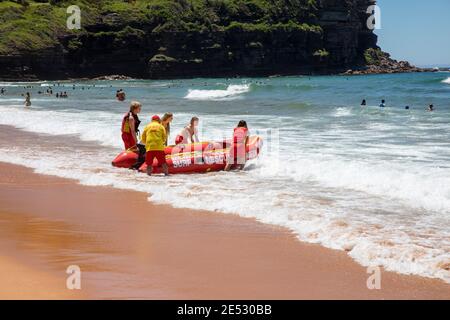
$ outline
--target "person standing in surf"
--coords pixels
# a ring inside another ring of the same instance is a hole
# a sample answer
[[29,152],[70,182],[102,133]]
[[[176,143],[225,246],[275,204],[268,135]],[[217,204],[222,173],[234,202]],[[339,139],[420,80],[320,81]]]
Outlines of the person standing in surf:
[[166,131],[166,136],[165,147],[166,145],[167,147],[170,134],[170,123],[172,122],[173,118],[173,114],[171,113],[165,113],[162,118],[161,121],[161,123],[164,127]]
[[190,124],[184,128],[182,130],[177,136],[175,142],[175,144],[183,144],[199,142],[198,135],[198,131],[197,126],[198,128],[199,119],[198,117],[195,117],[191,118]]
[[146,150],[146,154],[147,174],[151,177],[153,170],[153,162],[156,157],[157,161],[157,165],[162,167],[163,172],[167,177],[168,173],[168,167],[166,162],[165,153],[164,148],[165,150],[166,132],[164,127],[161,123],[160,117],[156,115],[153,115],[151,123],[146,126],[142,134],[141,140],[145,144]]
[[130,106],[130,110],[123,116],[121,129],[122,135],[122,141],[123,139],[125,149],[127,150],[136,146],[137,142],[137,138],[139,131],[139,126],[141,122],[137,114],[141,112],[141,104],[136,101],[132,101]]
[[[248,129],[246,121],[242,120],[238,124],[236,128],[234,129],[232,141],[229,154],[227,159],[227,163],[224,170],[229,172],[235,163],[236,165],[235,169],[241,170],[245,167],[246,159],[246,147],[248,143],[249,135]],[[236,162],[234,161],[236,158]]]

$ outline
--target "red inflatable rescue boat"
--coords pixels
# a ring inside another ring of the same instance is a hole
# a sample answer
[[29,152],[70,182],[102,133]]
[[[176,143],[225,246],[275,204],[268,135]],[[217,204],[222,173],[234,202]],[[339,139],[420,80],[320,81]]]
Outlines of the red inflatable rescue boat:
[[[230,141],[226,140],[221,142],[202,142],[190,144],[183,144],[165,147],[166,160],[170,174],[191,173],[201,173],[224,170],[226,164],[226,160],[229,155],[231,145]],[[112,162],[113,167],[126,168],[130,168],[138,161],[138,151],[135,149],[130,149],[120,153]],[[262,139],[258,136],[251,136],[246,147],[246,160],[257,159],[262,147]],[[155,158],[154,163],[154,173],[161,173],[162,171]],[[147,165],[145,163],[138,169],[142,172],[146,172]]]

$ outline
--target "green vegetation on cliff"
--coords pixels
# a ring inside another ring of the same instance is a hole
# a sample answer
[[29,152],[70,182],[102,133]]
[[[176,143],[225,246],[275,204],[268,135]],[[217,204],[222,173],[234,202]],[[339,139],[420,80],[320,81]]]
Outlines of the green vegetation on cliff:
[[364,56],[366,65],[380,65],[382,60],[385,59],[389,58],[389,55],[381,50],[380,48],[369,48],[364,52]]
[[[28,0],[0,1],[0,55],[8,55],[39,51],[55,48],[61,45],[61,38],[74,35],[63,47],[69,51],[75,51],[84,44],[78,38],[88,34],[93,37],[108,37],[119,44],[125,39],[133,38],[140,39],[148,33],[181,32],[228,32],[233,31],[256,32],[298,31],[303,32],[322,33],[321,29],[316,23],[317,7],[316,0],[130,0],[126,1],[110,0],[87,1],[83,0],[46,0],[34,1]],[[82,20],[82,29],[71,31],[66,28],[66,8],[75,3],[81,8]]]

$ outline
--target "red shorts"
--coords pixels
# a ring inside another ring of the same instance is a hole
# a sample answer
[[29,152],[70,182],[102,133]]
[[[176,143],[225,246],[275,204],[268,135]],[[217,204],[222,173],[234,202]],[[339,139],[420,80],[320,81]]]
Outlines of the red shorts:
[[157,160],[158,166],[162,166],[161,165],[166,163],[165,153],[164,151],[156,150],[150,150],[152,151],[147,151],[146,156],[146,162],[147,166],[153,166],[153,161],[155,157]]
[[135,146],[136,145],[136,141],[134,139],[133,135],[129,133],[122,133],[122,139],[124,143],[125,149],[127,150]]

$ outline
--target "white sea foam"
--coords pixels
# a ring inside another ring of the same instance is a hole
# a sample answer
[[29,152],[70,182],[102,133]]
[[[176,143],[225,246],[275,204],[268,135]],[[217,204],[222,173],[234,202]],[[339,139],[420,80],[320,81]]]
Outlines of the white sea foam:
[[450,175],[447,168],[429,168],[425,170],[419,166],[414,167],[410,166],[406,168],[400,164],[393,163],[389,165],[356,160],[350,161],[336,157],[307,156],[303,157],[296,155],[295,159],[290,159],[289,163],[295,162],[296,166],[288,166],[284,168],[284,175],[293,177],[299,181],[314,181],[333,188],[341,188],[360,191],[384,199],[390,199],[418,209],[423,209],[450,214]]
[[219,100],[226,100],[235,99],[239,96],[250,91],[250,84],[243,84],[241,85],[229,85],[226,90],[204,90],[190,89],[184,99],[197,100],[210,100],[214,101]]
[[23,87],[31,84],[21,83],[0,83],[0,88],[8,88],[6,87],[14,88],[18,88]]
[[336,109],[335,116],[338,117],[343,117],[351,115],[352,110],[350,108],[344,107],[340,107]]
[[[11,105],[11,103],[16,102],[24,102],[25,100],[25,98],[14,98],[0,97],[0,102],[5,103],[9,103],[7,104]],[[22,106],[23,108],[23,105]]]
[[13,126],[20,129],[30,132],[54,135],[78,135],[82,140],[89,141],[95,141],[103,145],[120,147],[122,143],[118,138],[120,134],[119,130],[111,124],[120,122],[120,114],[116,114],[99,111],[87,111],[82,113],[76,112],[58,111],[38,109],[28,110],[24,109],[23,106],[11,106],[1,108],[0,124]]
[[442,83],[450,84],[450,77],[448,77],[448,78],[442,81]]

